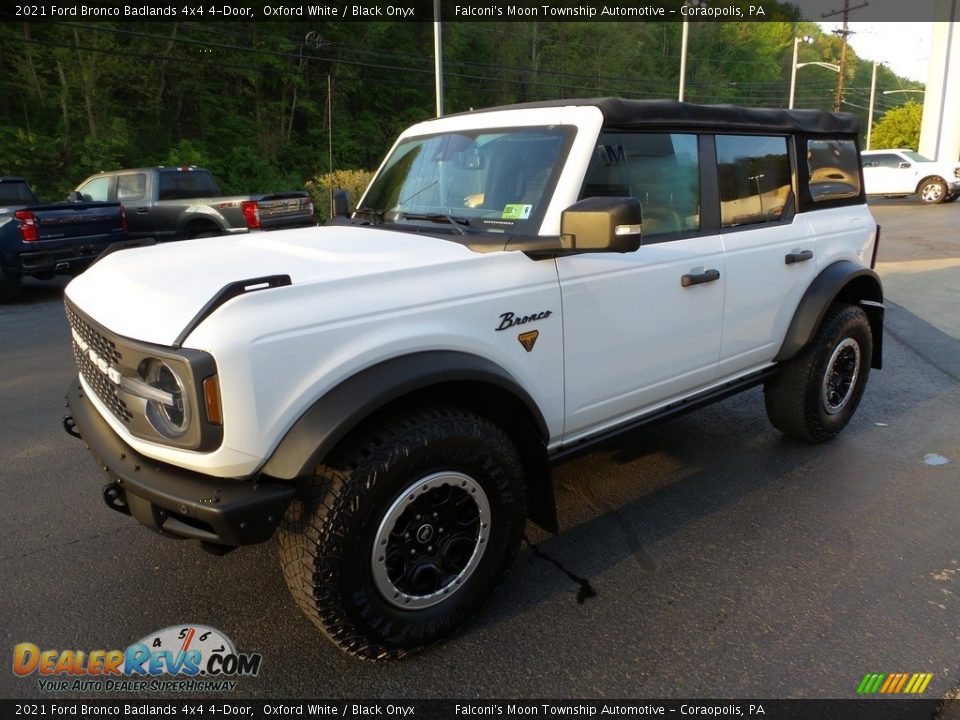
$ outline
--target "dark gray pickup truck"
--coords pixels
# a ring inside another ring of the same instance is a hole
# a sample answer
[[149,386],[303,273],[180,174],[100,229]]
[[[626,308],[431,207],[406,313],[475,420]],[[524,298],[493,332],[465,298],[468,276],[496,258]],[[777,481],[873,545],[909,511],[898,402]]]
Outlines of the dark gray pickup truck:
[[47,280],[57,274],[77,274],[85,269],[110,245],[126,239],[126,223],[122,206],[115,202],[76,202],[41,205],[22,177],[0,177],[0,302],[16,298],[22,277],[29,276]]
[[70,199],[119,201],[127,212],[129,236],[134,239],[153,238],[158,241],[178,240],[312,225],[316,224],[312,200],[306,190],[251,196],[223,196],[210,170],[194,166],[127,169],[100,173],[83,180]]

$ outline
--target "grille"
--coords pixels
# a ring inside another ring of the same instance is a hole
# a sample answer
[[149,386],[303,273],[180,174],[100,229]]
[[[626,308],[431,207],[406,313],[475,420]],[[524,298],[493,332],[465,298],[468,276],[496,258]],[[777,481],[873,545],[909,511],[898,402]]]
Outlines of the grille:
[[[120,389],[99,370],[86,352],[82,352],[75,341],[72,341],[73,351],[80,373],[99,398],[119,420],[128,424],[134,416],[118,393]],[[122,358],[113,341],[89,325],[67,305],[66,313],[72,329],[86,342],[93,351],[116,367]]]
[[122,359],[121,353],[117,350],[115,342],[97,331],[87,323],[74,311],[66,305],[66,313],[72,329],[77,332],[90,347],[101,357],[115,365]]

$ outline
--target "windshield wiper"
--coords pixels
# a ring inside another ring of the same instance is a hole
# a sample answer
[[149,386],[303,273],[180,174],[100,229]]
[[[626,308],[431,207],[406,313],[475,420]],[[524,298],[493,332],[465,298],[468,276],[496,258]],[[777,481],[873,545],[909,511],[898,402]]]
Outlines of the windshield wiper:
[[366,207],[359,207],[354,209],[354,214],[364,215],[370,218],[373,224],[382,224],[384,221],[384,211]]
[[457,230],[460,235],[465,235],[467,231],[464,226],[469,224],[470,221],[466,218],[456,218],[450,215],[441,213],[403,213],[402,218],[404,219],[429,221],[439,223],[447,223],[453,226]]

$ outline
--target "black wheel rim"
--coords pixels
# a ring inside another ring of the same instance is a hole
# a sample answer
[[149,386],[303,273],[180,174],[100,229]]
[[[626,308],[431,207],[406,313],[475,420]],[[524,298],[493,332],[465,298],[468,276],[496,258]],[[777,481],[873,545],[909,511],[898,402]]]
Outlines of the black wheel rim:
[[446,600],[460,590],[476,569],[486,548],[490,524],[490,506],[485,492],[475,480],[461,473],[446,472],[429,475],[410,485],[385,513],[375,537],[371,558],[371,565],[374,583],[380,593],[390,604],[403,609],[422,609]]
[[821,389],[822,404],[827,414],[833,415],[842,411],[848,404],[853,394],[859,374],[861,356],[859,344],[851,338],[846,338],[835,348],[828,362]]

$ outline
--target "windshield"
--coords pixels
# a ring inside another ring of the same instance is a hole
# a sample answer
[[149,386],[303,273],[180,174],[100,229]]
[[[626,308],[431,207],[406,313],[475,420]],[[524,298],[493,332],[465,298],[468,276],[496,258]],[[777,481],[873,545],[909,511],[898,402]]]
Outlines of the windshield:
[[551,196],[575,130],[570,127],[530,127],[492,130],[470,130],[419,137],[403,141],[394,150],[369,188],[357,212],[358,217],[372,210],[383,222],[417,224],[442,222],[458,232],[535,233]]
[[932,162],[930,159],[916,152],[910,151],[904,151],[903,154],[915,162]]

